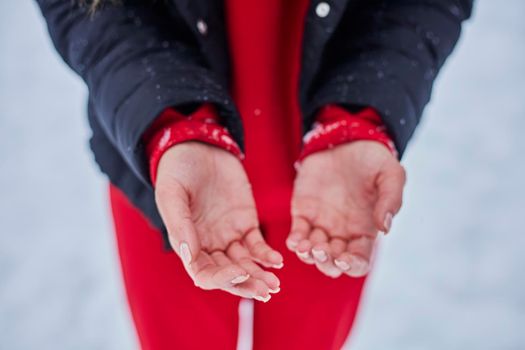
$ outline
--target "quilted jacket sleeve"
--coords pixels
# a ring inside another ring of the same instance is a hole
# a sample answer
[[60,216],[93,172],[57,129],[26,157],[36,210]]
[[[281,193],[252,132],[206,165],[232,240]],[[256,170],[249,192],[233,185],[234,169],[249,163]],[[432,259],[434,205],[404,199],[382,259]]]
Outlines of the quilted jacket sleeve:
[[208,67],[189,28],[173,20],[173,13],[168,14],[166,1],[120,1],[115,4],[109,1],[92,13],[86,5],[79,5],[82,1],[54,0],[37,0],[47,24],[53,43],[63,59],[86,83],[99,123],[108,137],[133,171],[145,184],[150,185],[147,162],[141,137],[153,120],[166,108],[175,106],[182,110],[190,111],[204,102],[216,104],[219,109],[221,120],[230,131],[238,143],[242,145],[242,128],[223,80]]
[[471,16],[472,0],[363,0],[361,1],[350,1],[333,36],[327,46],[325,55],[313,89],[308,99],[310,104],[308,109],[313,116],[316,110],[329,103],[335,103],[352,108],[356,106],[369,106],[378,111],[399,152],[401,157],[420,120],[425,105],[429,102],[433,83],[440,69],[456,44],[460,34],[462,22]]

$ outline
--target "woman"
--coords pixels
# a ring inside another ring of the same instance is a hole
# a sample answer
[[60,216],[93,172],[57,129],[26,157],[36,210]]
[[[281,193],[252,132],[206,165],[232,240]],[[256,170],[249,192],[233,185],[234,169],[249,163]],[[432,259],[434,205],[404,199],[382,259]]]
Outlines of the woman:
[[472,1],[448,0],[392,1],[348,0],[318,1],[296,0],[291,1],[195,0],[97,2],[91,6],[62,0],[38,0],[54,43],[65,62],[85,80],[89,89],[88,115],[93,133],[90,143],[97,162],[110,181],[110,198],[127,294],[142,349],[235,349],[237,337],[239,297],[258,299],[254,311],[254,349],[341,349],[355,317],[378,233],[390,231],[393,217],[401,207],[405,173],[399,161],[429,99],[433,81],[459,37],[462,21],[470,16]]

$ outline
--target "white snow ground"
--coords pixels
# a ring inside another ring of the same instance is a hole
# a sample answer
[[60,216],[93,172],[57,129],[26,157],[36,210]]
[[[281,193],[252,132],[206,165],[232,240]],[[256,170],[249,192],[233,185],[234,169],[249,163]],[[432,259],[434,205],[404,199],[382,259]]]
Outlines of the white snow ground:
[[[404,159],[408,180],[404,207],[394,222],[393,233],[384,239],[377,266],[370,279],[360,316],[347,348],[359,350],[525,349],[525,225],[525,145],[522,140],[525,129],[525,3],[521,0],[502,1],[479,0],[474,17],[467,26],[457,51],[447,64],[436,85],[433,99]],[[87,147],[88,128],[84,115],[85,88],[78,78],[65,67],[52,49],[36,6],[31,1],[1,0],[0,8],[0,349],[18,350],[25,349],[134,349],[136,345],[121,287],[105,193],[105,180],[97,171]]]

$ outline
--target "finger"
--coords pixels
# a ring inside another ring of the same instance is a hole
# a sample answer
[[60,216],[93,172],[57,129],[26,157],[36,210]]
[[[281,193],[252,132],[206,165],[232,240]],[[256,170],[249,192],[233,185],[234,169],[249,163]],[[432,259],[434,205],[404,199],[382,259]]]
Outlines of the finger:
[[242,246],[239,242],[235,242],[230,245],[227,252],[227,255],[232,261],[237,263],[245,269],[250,275],[253,278],[259,279],[267,284],[270,292],[275,293],[279,291],[280,281],[277,276],[273,273],[268,271],[264,271],[261,267],[252,261],[250,254],[246,248]]
[[[336,267],[329,253],[330,249],[330,243],[325,241],[326,242],[320,242],[314,245],[312,252],[314,256],[316,262],[315,263],[318,270],[327,276],[334,278],[341,276],[342,272],[338,267]],[[320,251],[323,254],[319,254]]]
[[312,248],[314,244],[319,242],[326,241],[327,238],[323,231],[318,228],[314,228],[306,237],[299,241],[296,247],[295,252],[299,259],[308,264],[315,264],[315,260],[312,254]]
[[286,241],[286,246],[287,244],[288,249],[295,252],[297,246],[300,241],[307,238],[310,232],[311,228],[309,223],[304,217],[300,216],[292,216],[292,226],[288,237]]
[[374,242],[374,239],[366,235],[354,236],[349,242],[346,251],[339,255],[334,261],[337,266],[348,275],[354,277],[361,277],[367,274],[369,269],[369,264]]
[[276,275],[268,271],[261,270],[261,267],[251,260],[249,259],[243,259],[237,263],[250,273],[251,278],[259,280],[265,284],[267,288],[264,291],[262,295],[259,293],[256,295],[262,296],[266,295],[267,292],[276,293],[280,290],[280,282]]
[[197,273],[204,269],[209,267],[210,266],[216,266],[215,262],[209,254],[204,251],[201,250],[201,251],[193,260],[190,266],[188,267],[190,275],[193,276]]
[[368,271],[369,267],[367,261],[360,257],[353,255],[348,252],[343,252],[339,257],[334,260],[335,265],[340,268],[342,272],[349,276],[354,277],[361,277],[365,275]]
[[311,254],[315,262],[325,262],[328,258],[327,247],[328,249],[328,243],[327,245],[328,238],[326,234],[322,229],[318,228],[314,228],[308,238],[311,244]]
[[283,258],[281,254],[276,250],[270,247],[265,241],[260,230],[257,227],[246,234],[243,239],[243,243],[247,248],[254,260],[258,262],[267,267],[280,268],[283,266]]
[[159,211],[167,230],[169,241],[172,247],[182,260],[186,268],[192,262],[193,258],[199,255],[201,247],[192,219],[191,212],[189,206],[189,196],[182,186],[175,182],[169,184],[159,183],[155,192],[155,198]]
[[346,240],[338,238],[334,238],[329,241],[329,246],[330,251],[329,252],[330,260],[336,268],[337,268],[342,272],[344,272],[340,267],[335,264],[335,258],[339,256],[347,249],[348,243]]
[[232,263],[222,252],[215,252],[210,256],[202,251],[199,256],[191,266],[194,277],[193,278],[195,285],[203,289],[226,289],[230,287],[234,284],[246,280],[249,275],[244,269],[237,265]]
[[305,263],[310,264],[314,264],[315,262],[311,254],[311,250],[312,246],[311,241],[308,239],[304,239],[299,242],[295,251],[298,258]]
[[332,257],[334,257],[338,256],[345,251],[348,245],[348,241],[338,238],[334,238],[329,241],[330,245],[330,253]]
[[203,251],[201,251],[192,261],[191,266],[184,265],[188,273],[194,282],[195,286],[205,289],[211,289],[209,283],[202,280],[197,280],[196,275],[204,276],[203,272],[206,271],[207,274],[211,275],[218,267],[214,260],[212,259],[210,255]]
[[[220,251],[216,251],[211,254],[212,258],[219,267],[228,267],[228,268],[236,266],[240,267],[245,272],[241,275],[237,275],[230,280],[229,279],[230,284],[236,284],[242,283],[246,281],[250,276],[250,272],[242,268],[238,263],[231,260],[224,252]],[[217,281],[220,283],[222,281]],[[229,286],[229,284],[225,285]]]
[[192,260],[191,264],[183,264],[186,271],[196,286],[201,287],[201,283],[196,280],[196,274],[206,269],[210,270],[216,267],[216,264],[209,254],[201,250],[197,256]]
[[392,220],[394,215],[397,214],[401,207],[402,203],[402,199],[403,189],[406,182],[406,173],[403,167],[395,160],[396,164],[388,167],[384,171],[379,174],[376,180],[376,184],[378,192],[378,198],[374,210],[374,220],[378,229],[386,233],[391,229]]
[[231,286],[228,290],[232,293],[246,298],[251,298],[255,299],[259,301],[266,302],[271,299],[271,295],[268,286],[264,282],[259,279],[255,278],[249,278],[248,280],[242,283]]
[[258,300],[268,300],[268,287],[261,281],[253,277],[248,273],[243,274],[228,281],[228,277],[224,279],[220,280],[221,268],[223,272],[232,266],[236,266],[238,264],[232,264],[231,259],[226,256],[223,252],[214,252],[212,255],[217,268],[215,271],[208,271],[215,278],[214,283],[214,287],[208,287],[208,289],[220,289],[241,297],[248,298],[255,298]]
[[[240,283],[231,285],[226,290],[233,294],[235,294],[247,298],[253,298],[260,301],[267,302],[270,298],[270,288],[264,281],[259,278],[260,276],[255,268],[261,268],[251,261],[251,257],[246,248],[237,242],[233,242],[228,249],[227,252],[229,259],[242,266],[250,274],[250,278]],[[248,265],[247,262],[249,262],[254,265]]]

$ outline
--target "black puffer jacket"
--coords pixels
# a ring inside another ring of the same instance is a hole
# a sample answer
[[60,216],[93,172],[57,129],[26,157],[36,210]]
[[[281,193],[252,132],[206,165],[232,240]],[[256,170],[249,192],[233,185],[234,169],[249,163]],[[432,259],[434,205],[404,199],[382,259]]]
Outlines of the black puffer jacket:
[[[229,61],[222,0],[171,0],[157,1],[123,0],[119,6],[106,3],[91,16],[86,7],[69,0],[37,0],[48,26],[51,37],[58,51],[68,65],[84,79],[89,89],[88,116],[93,133],[90,144],[100,168],[154,224],[166,234],[155,204],[141,138],[144,131],[161,111],[170,106],[189,111],[202,102],[212,102],[218,106],[221,121],[243,149],[243,134],[241,120],[229,93]],[[436,75],[458,40],[462,22],[470,16],[473,0],[312,0],[305,23],[299,95],[303,116],[303,134],[311,128],[316,110],[327,103],[338,103],[349,107],[372,106],[380,113],[401,157],[420,119],[424,107],[430,99],[432,85]]]

